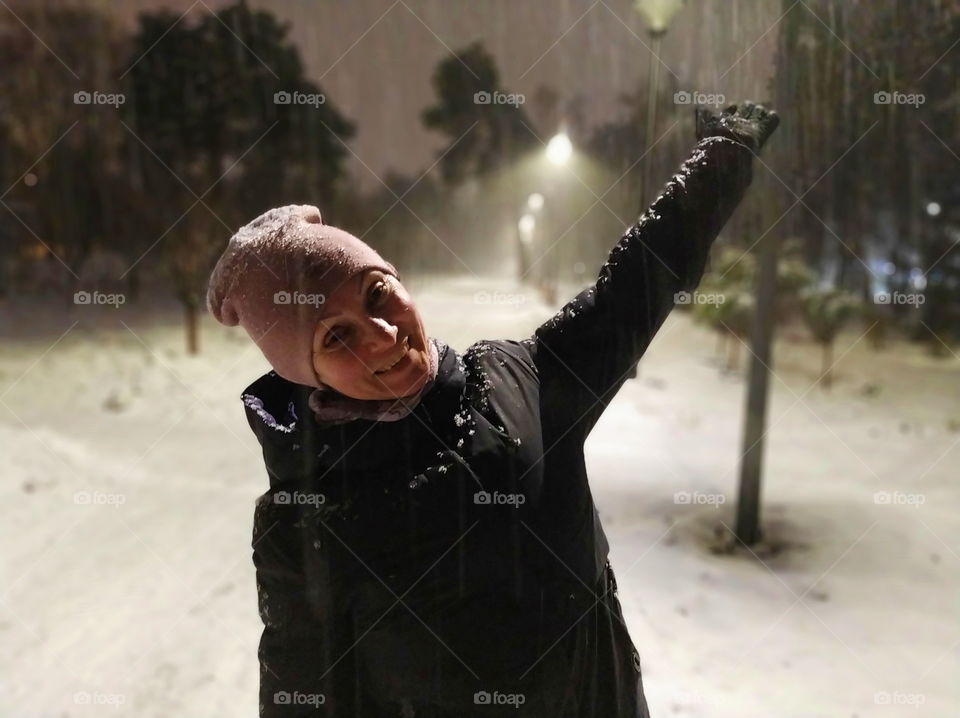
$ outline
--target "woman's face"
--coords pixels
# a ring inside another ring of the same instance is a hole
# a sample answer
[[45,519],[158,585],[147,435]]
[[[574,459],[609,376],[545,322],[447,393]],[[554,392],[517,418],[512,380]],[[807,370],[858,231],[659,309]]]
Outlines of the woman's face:
[[421,389],[427,380],[429,368],[428,341],[421,317],[411,297],[397,278],[375,268],[357,274],[325,298],[322,317],[316,325],[313,342],[313,365],[320,381],[343,394],[358,399],[390,399],[412,395]]

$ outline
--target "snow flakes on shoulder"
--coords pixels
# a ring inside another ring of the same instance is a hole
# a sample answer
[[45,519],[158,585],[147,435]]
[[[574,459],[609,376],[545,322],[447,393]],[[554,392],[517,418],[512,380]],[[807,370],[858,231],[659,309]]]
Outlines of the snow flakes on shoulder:
[[296,430],[297,421],[295,417],[293,421],[286,424],[281,423],[270,413],[265,408],[261,399],[255,395],[249,394],[243,394],[241,398],[246,406],[253,410],[267,426],[282,433],[291,433]]
[[[489,392],[493,385],[483,366],[484,359],[495,354],[495,348],[485,341],[479,341],[470,346],[464,354],[462,359],[457,357],[462,363],[462,367],[467,377],[466,397],[468,404],[472,405],[482,412],[487,411]],[[458,421],[458,427],[463,423]]]

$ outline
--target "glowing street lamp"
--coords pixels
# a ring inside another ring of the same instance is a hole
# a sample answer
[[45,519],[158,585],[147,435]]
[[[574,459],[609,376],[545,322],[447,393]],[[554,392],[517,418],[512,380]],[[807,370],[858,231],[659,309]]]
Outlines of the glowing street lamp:
[[573,149],[572,144],[568,136],[564,132],[560,132],[551,139],[546,148],[546,154],[549,161],[558,166],[562,166],[566,164],[572,154]]
[[533,212],[539,212],[542,208],[544,204],[544,198],[542,194],[538,193],[533,193],[528,197],[527,206]]
[[520,236],[522,241],[528,244],[532,241],[532,235],[535,228],[535,219],[533,215],[529,214],[524,214],[520,219],[518,223],[518,228],[520,232]]
[[648,25],[648,30],[653,37],[663,36],[670,21],[673,17],[682,7],[684,0],[635,0],[635,7],[644,17]]

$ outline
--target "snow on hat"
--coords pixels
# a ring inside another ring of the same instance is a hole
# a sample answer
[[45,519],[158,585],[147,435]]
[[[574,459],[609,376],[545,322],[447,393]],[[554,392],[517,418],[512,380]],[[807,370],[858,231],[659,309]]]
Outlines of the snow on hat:
[[206,299],[208,309],[220,323],[229,326],[241,325],[260,349],[277,374],[289,381],[315,387],[323,387],[313,368],[313,337],[318,318],[327,296],[359,272],[374,268],[397,277],[397,270],[371,247],[346,231],[323,223],[319,209],[309,205],[289,205],[269,210],[241,228],[233,235],[211,274]]

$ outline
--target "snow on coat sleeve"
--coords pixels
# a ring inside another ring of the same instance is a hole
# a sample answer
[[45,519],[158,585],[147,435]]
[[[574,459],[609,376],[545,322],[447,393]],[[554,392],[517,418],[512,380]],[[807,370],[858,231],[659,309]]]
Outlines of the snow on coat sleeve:
[[594,285],[573,298],[527,340],[541,379],[541,400],[550,416],[564,431],[578,427],[584,439],[624,382],[675,304],[675,293],[694,290],[702,277],[710,246],[742,198],[752,178],[751,151],[743,145],[727,138],[709,137],[701,140],[649,209],[639,219],[614,246]]

